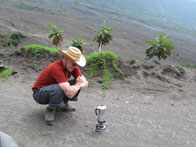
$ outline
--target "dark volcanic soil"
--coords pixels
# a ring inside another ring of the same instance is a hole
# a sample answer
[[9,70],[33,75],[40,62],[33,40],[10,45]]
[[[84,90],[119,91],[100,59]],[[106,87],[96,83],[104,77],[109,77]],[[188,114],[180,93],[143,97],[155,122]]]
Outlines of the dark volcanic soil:
[[[195,109],[196,103],[195,97],[196,93],[194,89],[196,85],[196,71],[175,65],[138,64],[131,64],[125,61],[121,67],[126,74],[126,80],[116,80],[111,83],[105,97],[102,96],[101,85],[95,81],[85,90],[81,92],[79,101],[71,104],[77,108],[77,111],[72,113],[64,113],[60,112],[56,113],[55,122],[54,126],[46,126],[44,119],[44,111],[46,106],[37,105],[32,98],[32,93],[31,88],[40,72],[32,68],[32,63],[18,53],[7,57],[4,61],[4,65],[7,65],[17,73],[7,79],[4,83],[0,83],[0,110],[1,114],[0,121],[0,130],[12,136],[20,146],[31,147],[59,146],[60,147],[89,147],[94,146],[98,147],[102,146],[115,147],[134,146],[132,147],[151,146],[168,146],[177,147],[182,146],[191,147],[196,144],[195,136],[196,132],[196,113]],[[101,134],[95,132],[96,118],[94,111],[96,107],[101,104],[106,105],[107,109],[105,116],[108,127],[107,131]]]

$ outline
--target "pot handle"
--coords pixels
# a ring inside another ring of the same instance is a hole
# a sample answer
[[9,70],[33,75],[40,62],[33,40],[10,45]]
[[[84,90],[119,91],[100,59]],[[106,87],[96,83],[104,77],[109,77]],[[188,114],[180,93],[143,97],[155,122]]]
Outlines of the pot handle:
[[98,115],[98,110],[100,109],[96,108],[95,110],[95,114]]

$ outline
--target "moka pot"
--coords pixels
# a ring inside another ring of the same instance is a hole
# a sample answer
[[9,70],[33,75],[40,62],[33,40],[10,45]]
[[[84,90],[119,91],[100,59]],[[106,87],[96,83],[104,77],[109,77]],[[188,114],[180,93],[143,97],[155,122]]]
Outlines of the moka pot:
[[107,127],[106,122],[104,119],[104,115],[106,110],[106,106],[101,105],[97,107],[96,106],[95,113],[97,117],[97,121],[96,130],[97,132],[101,132],[105,131]]

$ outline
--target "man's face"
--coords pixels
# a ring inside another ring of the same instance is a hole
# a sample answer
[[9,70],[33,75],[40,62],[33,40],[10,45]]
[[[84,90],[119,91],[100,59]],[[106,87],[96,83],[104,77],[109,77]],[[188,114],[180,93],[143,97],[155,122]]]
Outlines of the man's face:
[[66,63],[66,69],[70,72],[72,72],[77,65],[77,64],[72,61],[68,59],[65,60],[67,60]]

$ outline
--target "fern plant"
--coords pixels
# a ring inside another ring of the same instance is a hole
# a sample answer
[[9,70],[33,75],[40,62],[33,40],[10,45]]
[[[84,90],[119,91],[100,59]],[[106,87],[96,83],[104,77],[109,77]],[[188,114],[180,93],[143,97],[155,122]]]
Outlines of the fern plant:
[[145,42],[151,45],[151,46],[147,48],[145,53],[146,53],[147,58],[145,59],[150,59],[155,56],[157,56],[159,60],[164,59],[164,60],[171,54],[171,50],[175,49],[174,48],[172,41],[169,41],[168,38],[169,36],[168,35],[164,36],[161,33],[159,37],[160,38],[155,38],[155,39],[154,43],[153,41],[147,41]]
[[115,72],[119,72],[124,79],[124,75],[123,72],[119,69],[118,64],[118,56],[114,53],[110,51],[102,51],[100,52],[95,52],[86,57],[87,61],[87,66],[89,70],[87,77],[90,81],[91,83],[92,78],[100,74],[101,75],[103,75],[102,84],[102,89],[104,93],[104,95],[106,91],[108,86],[109,85],[112,78],[115,77]]

